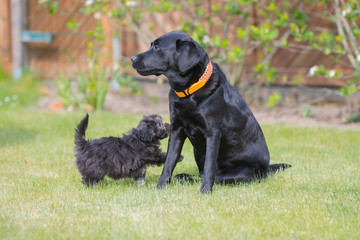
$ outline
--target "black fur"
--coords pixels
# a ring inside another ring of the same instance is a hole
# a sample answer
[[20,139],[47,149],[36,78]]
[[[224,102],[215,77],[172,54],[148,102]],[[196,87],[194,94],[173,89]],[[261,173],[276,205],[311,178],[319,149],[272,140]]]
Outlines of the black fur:
[[75,130],[75,147],[76,165],[82,175],[82,183],[89,186],[102,180],[106,175],[114,179],[127,178],[134,178],[138,184],[145,184],[146,165],[157,165],[159,166],[165,162],[166,153],[160,151],[160,140],[168,137],[170,130],[170,125],[162,122],[162,117],[155,115],[146,116],[142,119],[136,128],[132,129],[128,134],[121,137],[107,137],[91,140],[86,140],[85,134],[88,124],[89,117],[87,114],[79,124]]
[[[213,62],[213,73],[204,87],[187,97],[179,98],[174,91],[181,92],[199,80],[210,60],[203,48],[184,32],[174,31],[163,35],[152,41],[150,49],[131,58],[133,67],[142,75],[165,75],[168,79],[171,88],[169,94],[170,116],[172,127],[169,139],[167,157],[162,174],[157,185],[160,189],[169,183],[177,160],[180,155],[185,139],[189,138],[194,148],[194,155],[200,174],[203,174],[201,192],[211,192],[214,182],[226,183],[245,182],[267,177],[269,172],[275,171],[291,166],[287,164],[269,165],[270,156],[262,130],[249,107],[237,90],[229,83],[219,65]],[[184,174],[181,179],[186,179]]]

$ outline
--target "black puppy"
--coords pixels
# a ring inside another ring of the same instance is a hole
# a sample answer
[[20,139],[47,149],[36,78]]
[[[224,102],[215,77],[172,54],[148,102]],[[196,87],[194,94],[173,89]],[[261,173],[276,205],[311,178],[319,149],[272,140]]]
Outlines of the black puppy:
[[166,123],[162,123],[162,117],[155,115],[146,116],[142,119],[137,127],[131,130],[129,134],[122,137],[107,137],[86,141],[85,132],[87,128],[89,116],[87,114],[75,129],[75,147],[76,165],[82,175],[82,183],[89,186],[102,180],[106,175],[114,179],[127,178],[134,178],[137,184],[145,184],[146,165],[160,165],[164,163],[166,158],[166,153],[162,152],[159,147],[161,139],[168,137],[170,130],[170,125]]
[[169,183],[177,160],[180,155],[185,139],[189,138],[194,148],[194,155],[200,174],[204,174],[200,192],[212,191],[214,181],[222,183],[247,182],[257,179],[267,177],[269,172],[289,167],[289,164],[277,164],[269,165],[270,158],[267,146],[262,130],[246,102],[235,88],[229,84],[224,73],[216,63],[211,63],[208,56],[202,47],[185,33],[174,31],[161,36],[151,43],[150,49],[131,58],[133,67],[142,75],[159,75],[163,74],[168,78],[171,89],[169,93],[170,115],[172,127],[168,145],[167,157],[162,174],[157,185],[159,189]]

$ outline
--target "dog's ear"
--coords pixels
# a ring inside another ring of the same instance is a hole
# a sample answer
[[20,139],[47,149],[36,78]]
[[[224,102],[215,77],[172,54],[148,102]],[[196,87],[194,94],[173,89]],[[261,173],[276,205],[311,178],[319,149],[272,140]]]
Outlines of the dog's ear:
[[178,66],[181,73],[183,74],[197,65],[201,60],[203,56],[203,55],[201,47],[197,47],[195,43],[192,41],[187,41],[177,40],[176,43],[176,51],[178,55]]
[[150,142],[154,141],[154,134],[151,130],[150,128],[145,125],[146,126],[141,126],[136,129],[136,134],[139,139],[144,142]]

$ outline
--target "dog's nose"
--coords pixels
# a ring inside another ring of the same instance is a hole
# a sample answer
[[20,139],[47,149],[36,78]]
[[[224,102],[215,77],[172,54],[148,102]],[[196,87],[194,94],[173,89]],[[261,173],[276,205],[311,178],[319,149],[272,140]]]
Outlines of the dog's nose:
[[137,56],[133,56],[132,55],[131,60],[133,63],[137,61],[138,59],[138,57]]

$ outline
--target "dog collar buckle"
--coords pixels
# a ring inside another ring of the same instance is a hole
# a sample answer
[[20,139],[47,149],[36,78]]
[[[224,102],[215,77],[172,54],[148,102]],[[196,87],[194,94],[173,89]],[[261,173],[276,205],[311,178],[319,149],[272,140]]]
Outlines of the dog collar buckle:
[[213,67],[211,62],[210,60],[203,74],[200,78],[199,81],[193,84],[188,88],[181,92],[174,91],[177,95],[177,96],[181,98],[186,97],[192,94],[203,87],[209,79],[211,76],[213,71]]

